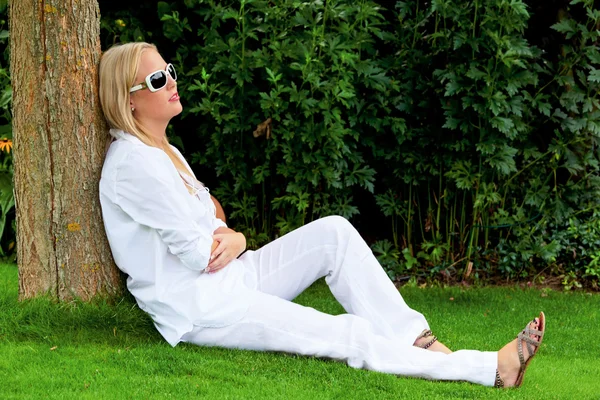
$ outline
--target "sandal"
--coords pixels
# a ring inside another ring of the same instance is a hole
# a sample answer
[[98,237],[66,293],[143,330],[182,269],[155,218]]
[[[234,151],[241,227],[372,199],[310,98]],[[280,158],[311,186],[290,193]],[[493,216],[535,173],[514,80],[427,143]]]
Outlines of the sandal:
[[[538,329],[532,329],[528,323],[524,330],[517,335],[518,342],[517,343],[517,348],[520,365],[520,370],[515,383],[514,387],[520,387],[523,381],[526,369],[532,359],[536,354],[542,342],[545,331],[545,316],[542,311],[539,316]],[[497,369],[494,387],[503,388],[504,386],[504,382]],[[523,352],[523,340],[526,344],[529,356],[526,362]],[[539,341],[530,337],[530,335],[534,335],[539,336]]]
[[416,338],[415,342],[422,338],[426,338],[432,336],[432,339],[428,342],[426,344],[416,345],[415,346],[425,349],[427,349],[437,341],[438,339],[437,337],[433,335],[431,330],[427,329],[426,329]]

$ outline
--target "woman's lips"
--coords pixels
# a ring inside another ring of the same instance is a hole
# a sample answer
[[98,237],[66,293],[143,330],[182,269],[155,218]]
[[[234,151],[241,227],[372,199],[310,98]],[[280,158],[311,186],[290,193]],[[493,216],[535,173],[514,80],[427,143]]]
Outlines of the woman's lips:
[[172,101],[178,101],[180,98],[177,92],[169,99],[170,103]]

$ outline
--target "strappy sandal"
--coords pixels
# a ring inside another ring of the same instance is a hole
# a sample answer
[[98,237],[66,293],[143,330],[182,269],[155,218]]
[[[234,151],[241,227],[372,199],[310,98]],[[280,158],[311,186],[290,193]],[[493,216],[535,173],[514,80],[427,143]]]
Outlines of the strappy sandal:
[[[528,323],[524,330],[517,335],[517,348],[520,365],[520,370],[515,383],[514,387],[520,387],[523,381],[525,372],[527,367],[537,352],[542,342],[545,331],[545,316],[542,311],[539,316],[538,326],[538,330],[530,328],[530,323]],[[504,386],[504,382],[497,369],[494,387],[503,388]],[[523,340],[526,344],[529,356],[526,362],[523,352]],[[539,337],[539,341],[530,337],[530,335],[535,335]]]
[[432,330],[426,329],[416,338],[415,342],[422,338],[427,338],[431,336],[432,338],[430,341],[425,344],[418,345],[414,345],[416,346],[424,349],[428,349],[434,343],[438,340],[438,338],[432,334]]

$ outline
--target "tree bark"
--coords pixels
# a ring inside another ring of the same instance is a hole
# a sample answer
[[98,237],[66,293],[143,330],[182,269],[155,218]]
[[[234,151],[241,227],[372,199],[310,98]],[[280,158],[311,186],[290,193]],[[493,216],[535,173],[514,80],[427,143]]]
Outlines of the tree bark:
[[101,55],[99,9],[97,0],[12,0],[9,7],[11,59],[11,73],[13,92],[14,181],[15,189],[17,236],[17,256],[19,271],[20,299],[46,294],[61,300],[76,298],[87,300],[97,295],[113,296],[120,293],[122,289],[119,273],[113,261],[102,223],[98,192],[98,186],[107,137],[107,127],[100,108],[98,93],[98,64]]

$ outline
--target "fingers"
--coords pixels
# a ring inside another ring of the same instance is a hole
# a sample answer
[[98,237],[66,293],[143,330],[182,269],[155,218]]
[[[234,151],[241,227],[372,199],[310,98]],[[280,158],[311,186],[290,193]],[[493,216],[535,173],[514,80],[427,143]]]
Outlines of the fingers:
[[208,273],[213,273],[223,268],[230,262],[232,258],[227,249],[227,245],[222,240],[214,250],[211,255],[211,260],[205,270]]
[[211,274],[217,272],[222,269],[226,267],[228,264],[228,262],[224,262],[224,263],[218,265],[208,266],[205,270],[205,272]]
[[224,251],[219,254],[213,258],[213,259],[208,265],[206,271],[207,272],[211,273],[221,269],[227,265],[232,259],[232,258],[228,251]]
[[[238,233],[226,233],[224,234],[213,234],[213,240],[214,240],[210,258],[209,263],[204,272],[213,273],[225,267],[231,261],[240,254],[239,248],[240,246]],[[245,237],[244,239],[244,247],[245,245]]]
[[226,247],[226,243],[217,241],[214,242],[219,244],[211,251],[209,265],[219,256],[225,251]]

